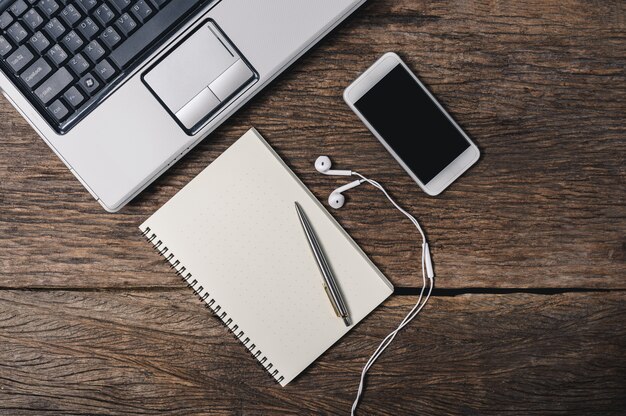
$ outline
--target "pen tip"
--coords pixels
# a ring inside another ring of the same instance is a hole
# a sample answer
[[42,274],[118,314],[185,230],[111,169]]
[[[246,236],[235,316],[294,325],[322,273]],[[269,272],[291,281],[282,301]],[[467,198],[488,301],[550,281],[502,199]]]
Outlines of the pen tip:
[[343,320],[345,324],[348,328],[352,324],[350,318],[346,316],[347,317],[343,317]]

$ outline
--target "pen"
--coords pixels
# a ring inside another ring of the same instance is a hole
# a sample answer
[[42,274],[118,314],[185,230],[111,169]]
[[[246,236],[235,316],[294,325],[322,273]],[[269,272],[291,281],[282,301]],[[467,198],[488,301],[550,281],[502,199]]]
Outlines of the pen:
[[295,201],[295,207],[306,237],[319,269],[322,275],[324,288],[334,310],[337,316],[343,319],[346,326],[350,326],[351,322],[348,311],[334,276],[329,266],[323,251],[320,246],[312,227],[307,217],[299,203]]

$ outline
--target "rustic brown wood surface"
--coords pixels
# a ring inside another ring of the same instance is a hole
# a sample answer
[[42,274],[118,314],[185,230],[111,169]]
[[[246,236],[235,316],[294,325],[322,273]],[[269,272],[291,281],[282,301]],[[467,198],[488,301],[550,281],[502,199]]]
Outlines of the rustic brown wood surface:
[[[419,243],[413,228],[374,189],[362,188],[350,193],[345,209],[333,213],[400,291],[286,389],[274,385],[138,235],[137,226],[247,130],[254,125],[322,201],[342,180],[317,174],[311,164],[320,153],[330,155],[336,167],[357,170],[384,183],[401,204],[421,219],[430,238],[438,280],[433,301],[373,368],[360,414],[624,414],[626,399],[626,2],[616,1],[371,0],[117,215],[105,213],[4,98],[0,103],[0,414],[192,414],[348,413],[360,369],[375,346],[409,308],[419,283]],[[376,58],[390,49],[399,53],[482,149],[481,161],[440,197],[429,198],[417,188],[341,100],[342,90]]]
[[[361,367],[378,342],[398,323],[417,298],[413,296],[392,297],[286,388],[279,387],[209,311],[198,300],[190,302],[187,288],[144,292],[132,291],[0,291],[0,300],[4,306],[0,314],[0,353],[4,358],[0,366],[0,404],[8,414],[43,413],[45,409],[64,414],[159,414],[166,411],[172,414],[210,413],[217,414],[347,414],[353,399]],[[407,328],[372,369],[360,415],[515,414],[527,415],[622,414],[626,405],[625,385],[626,373],[626,311],[623,293],[568,293],[548,296],[535,294],[469,294],[452,297],[435,297],[419,321]]]

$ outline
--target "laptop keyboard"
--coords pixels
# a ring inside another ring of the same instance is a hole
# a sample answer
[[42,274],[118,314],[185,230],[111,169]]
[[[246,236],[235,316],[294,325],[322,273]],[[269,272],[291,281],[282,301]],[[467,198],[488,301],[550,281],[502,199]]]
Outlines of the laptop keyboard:
[[166,34],[191,15],[202,4],[208,4],[209,0],[0,0],[0,67],[58,133],[65,133],[99,104],[106,96],[137,64],[141,63],[141,59],[164,39]]

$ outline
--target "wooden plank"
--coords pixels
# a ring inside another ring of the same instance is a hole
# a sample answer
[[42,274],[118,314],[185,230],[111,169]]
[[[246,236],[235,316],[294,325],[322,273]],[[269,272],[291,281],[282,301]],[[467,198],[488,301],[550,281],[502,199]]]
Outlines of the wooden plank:
[[[412,296],[392,297],[285,389],[273,382],[209,311],[186,288],[181,290],[132,292],[118,291],[0,291],[0,413],[16,415],[40,414],[47,410],[54,414],[100,414],[347,414],[355,393],[361,367],[381,339],[401,320],[416,299]],[[526,294],[492,295],[469,295],[433,298],[423,315],[409,325],[372,369],[359,414],[394,415],[424,414],[601,415],[621,414],[626,405],[626,294],[622,292],[573,293],[550,296]]]
[[[624,176],[626,92],[626,3],[617,0],[584,5],[572,0],[549,1],[389,0],[370,2],[167,173],[118,215],[106,214],[3,98],[0,102],[0,184],[0,287],[171,287],[176,284],[157,264],[136,234],[136,226],[220,154],[250,126],[256,126],[322,201],[343,180],[319,176],[311,166],[321,152],[332,156],[337,167],[356,169],[384,183],[401,204],[421,219],[431,239],[440,287],[555,287],[626,288],[625,246],[626,218]],[[481,162],[439,198],[425,197],[342,102],[341,91],[377,57],[389,49],[399,52],[476,141],[483,152]],[[345,210],[333,212],[396,286],[416,286],[419,246],[411,225],[396,213],[377,191],[365,188],[350,192]]]

